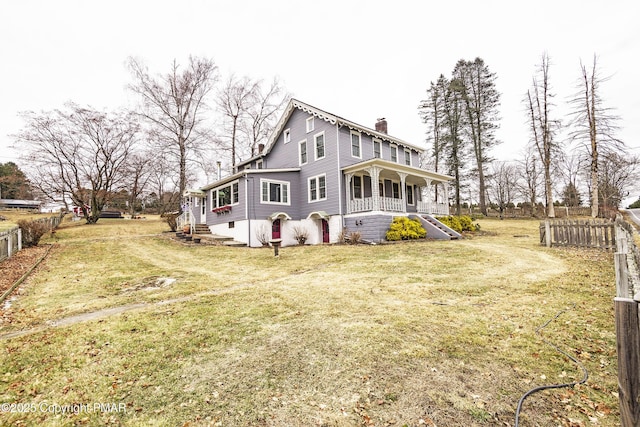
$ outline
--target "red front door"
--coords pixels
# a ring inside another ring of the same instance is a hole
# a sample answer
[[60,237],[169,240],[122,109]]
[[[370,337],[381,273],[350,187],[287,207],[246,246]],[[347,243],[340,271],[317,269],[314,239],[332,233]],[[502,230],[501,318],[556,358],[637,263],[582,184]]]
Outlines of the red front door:
[[321,220],[322,226],[322,233],[323,243],[329,243],[329,224],[327,220],[323,219]]
[[280,219],[275,219],[272,224],[272,239],[280,239],[281,237],[280,227],[281,221]]

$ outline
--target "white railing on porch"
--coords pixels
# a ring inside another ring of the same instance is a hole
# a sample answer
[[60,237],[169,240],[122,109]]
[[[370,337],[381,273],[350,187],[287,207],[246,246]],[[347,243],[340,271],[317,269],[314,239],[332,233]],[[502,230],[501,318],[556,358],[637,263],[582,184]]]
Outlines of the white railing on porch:
[[[449,215],[449,209],[448,205],[444,203],[428,202],[422,202],[418,201],[416,206],[418,214],[419,213],[442,215]],[[404,212],[407,210],[403,209],[405,203],[404,199],[398,199],[386,197],[379,198],[379,211],[396,212]],[[356,199],[350,201],[349,208],[350,213],[373,211],[373,198],[368,196],[368,198]]]
[[449,208],[448,204],[444,203],[429,202],[419,201],[417,203],[417,207],[418,213],[423,213],[441,215],[449,215]]
[[401,212],[405,211],[403,208],[405,205],[404,199],[398,199],[386,197],[382,197],[380,200],[380,209],[383,211]]

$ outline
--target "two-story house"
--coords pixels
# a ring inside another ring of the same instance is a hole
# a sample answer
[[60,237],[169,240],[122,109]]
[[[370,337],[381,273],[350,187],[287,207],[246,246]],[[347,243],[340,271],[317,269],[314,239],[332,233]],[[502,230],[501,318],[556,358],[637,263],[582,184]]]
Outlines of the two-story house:
[[421,148],[388,135],[386,120],[380,118],[373,129],[360,125],[292,98],[288,104],[271,137],[257,155],[237,165],[235,173],[198,189],[186,191],[184,195],[185,214],[190,223],[205,223],[213,233],[231,237],[250,246],[261,246],[264,239],[282,239],[282,246],[297,244],[295,233],[304,230],[308,235],[307,244],[338,242],[340,233],[358,231],[363,239],[374,242],[383,241],[394,216],[409,215],[421,218],[430,238],[451,238],[425,219],[429,214],[448,215],[447,183],[452,177],[420,168]]

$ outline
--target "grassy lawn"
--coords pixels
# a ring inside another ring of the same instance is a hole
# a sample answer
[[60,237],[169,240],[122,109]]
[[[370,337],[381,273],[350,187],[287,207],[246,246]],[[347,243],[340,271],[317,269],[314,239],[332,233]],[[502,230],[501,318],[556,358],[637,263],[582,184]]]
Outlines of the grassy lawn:
[[[1,323],[0,334],[47,325],[58,319],[118,306],[138,304],[137,308],[108,317],[55,328],[1,341],[0,366],[0,401],[32,405],[38,410],[30,413],[0,413],[1,425],[87,425],[356,426],[476,426],[513,425],[515,408],[522,394],[535,386],[580,380],[582,371],[542,341],[544,337],[577,357],[591,375],[585,385],[536,393],[525,401],[520,426],[619,426],[613,305],[615,287],[612,254],[591,251],[548,249],[538,245],[538,221],[481,220],[483,235],[458,241],[442,242],[431,241],[371,246],[312,246],[283,248],[276,260],[272,250],[183,244],[172,239],[164,223],[152,218],[145,220],[101,220],[94,227],[68,222],[47,242],[56,244],[45,264],[21,288],[9,311],[14,321]],[[92,408],[73,415],[39,411],[71,404],[85,404]],[[93,410],[96,403],[111,404],[120,411]],[[537,335],[535,330],[562,310],[562,314]],[[172,285],[158,286],[158,277],[177,279]]]

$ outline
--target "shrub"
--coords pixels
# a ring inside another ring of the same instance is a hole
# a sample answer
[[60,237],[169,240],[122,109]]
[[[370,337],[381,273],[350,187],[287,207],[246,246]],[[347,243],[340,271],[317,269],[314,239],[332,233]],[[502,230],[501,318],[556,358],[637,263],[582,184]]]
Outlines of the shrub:
[[170,228],[171,232],[175,232],[177,229],[177,218],[179,217],[179,213],[172,212],[174,213],[165,213],[161,215],[161,218],[167,223]]
[[18,220],[18,225],[22,230],[22,238],[23,246],[27,247],[36,246],[38,245],[40,240],[43,235],[51,230],[49,223],[47,222],[35,220]]
[[461,216],[453,216],[441,217],[435,218],[439,221],[450,228],[459,233],[466,232],[478,231],[480,227],[476,224],[473,224],[473,221],[471,217],[467,215],[463,215]]
[[300,226],[294,226],[293,231],[294,233],[294,237],[297,241],[299,245],[304,245],[307,240],[308,240],[309,234],[308,230],[304,227]]
[[256,236],[258,240],[262,245],[263,247],[267,247],[270,245],[271,235],[271,229],[264,223],[260,225],[256,231]]
[[424,238],[426,235],[426,231],[422,226],[419,220],[415,219],[410,219],[407,217],[396,217],[392,222],[389,229],[386,234],[386,239],[390,241],[405,240]]
[[351,244],[358,244],[362,243],[362,237],[360,232],[358,231],[354,231],[347,234],[346,240]]

